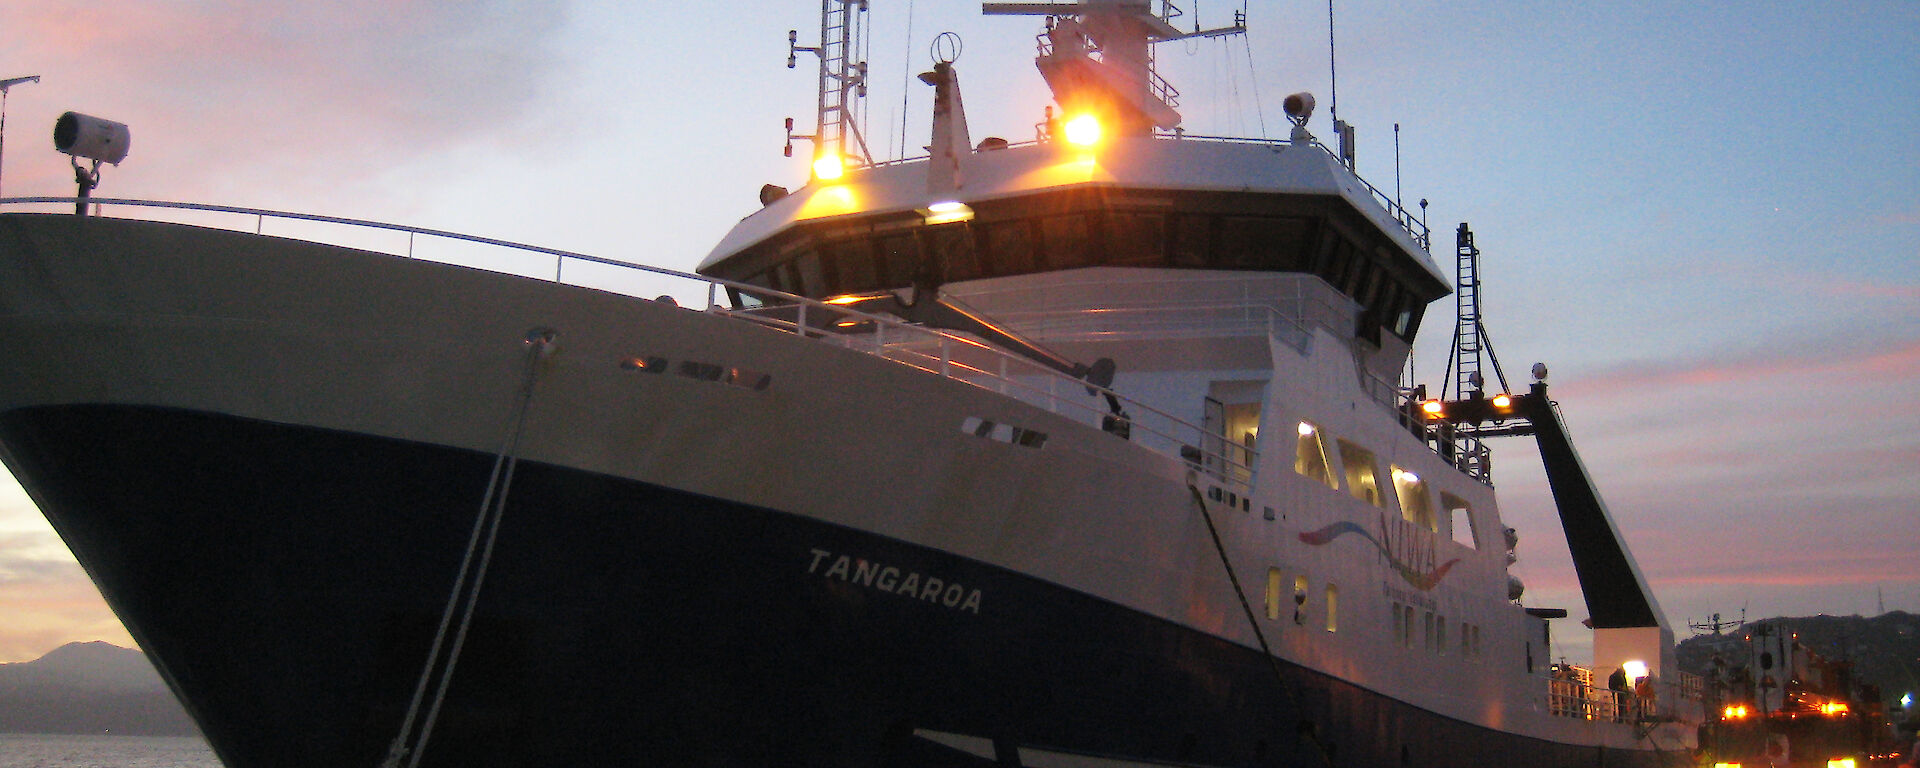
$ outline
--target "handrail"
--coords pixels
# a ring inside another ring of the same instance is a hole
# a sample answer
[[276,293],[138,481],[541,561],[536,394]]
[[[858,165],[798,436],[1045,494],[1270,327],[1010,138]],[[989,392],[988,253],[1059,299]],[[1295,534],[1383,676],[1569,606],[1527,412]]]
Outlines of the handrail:
[[[407,253],[389,255],[413,258],[416,235],[555,257],[552,282],[564,284],[564,262],[577,260],[703,284],[707,311],[883,358],[947,378],[991,390],[1100,428],[1111,415],[1104,404],[1108,395],[1121,403],[1128,416],[1129,440],[1152,451],[1189,464],[1193,451],[1200,451],[1200,466],[1222,468],[1229,481],[1244,488],[1238,477],[1249,477],[1257,456],[1219,434],[1107,388],[1093,385],[971,338],[759,286],[621,260],[498,239],[400,224],[235,206],[114,198],[87,198],[92,205],[180,210],[254,217],[254,234],[262,233],[266,219],[282,219],[408,233]],[[74,205],[79,199],[70,197],[0,198],[0,207],[27,205]],[[755,299],[762,307],[741,309],[721,300],[722,289]],[[1200,448],[1210,443],[1229,445],[1247,461]],[[645,298],[625,290],[602,290]],[[324,240],[290,238],[335,245]]]

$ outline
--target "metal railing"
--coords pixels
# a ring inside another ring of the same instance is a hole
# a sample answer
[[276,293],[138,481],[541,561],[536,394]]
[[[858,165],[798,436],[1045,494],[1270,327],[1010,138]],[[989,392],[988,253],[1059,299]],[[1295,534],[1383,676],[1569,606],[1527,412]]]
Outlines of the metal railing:
[[[692,288],[678,301],[705,293],[701,310],[791,334],[807,342],[828,344],[877,356],[952,380],[987,389],[1117,434],[1124,433],[1129,441],[1197,468],[1225,475],[1229,483],[1243,488],[1258,455],[1183,419],[1112,390],[1090,384],[972,338],[753,285],[621,260],[497,239],[404,225],[243,207],[129,199],[93,198],[88,202],[104,215],[119,208],[158,209],[221,217],[239,225],[212,227],[266,236],[269,221],[299,222],[406,234],[405,248],[387,250],[311,236],[270,235],[410,258],[420,258],[645,298],[651,293],[565,279],[567,265],[574,262],[611,267],[654,278],[646,284],[656,289],[664,282]],[[441,240],[496,249],[515,257],[552,258],[552,269],[533,272],[499,268],[434,257],[432,243]],[[74,206],[76,198],[22,197],[0,199],[0,213],[31,206]],[[1209,445],[1234,445],[1233,456],[1201,450]],[[759,307],[735,308],[733,296],[750,297]],[[1108,411],[1107,396],[1121,404],[1124,419]]]

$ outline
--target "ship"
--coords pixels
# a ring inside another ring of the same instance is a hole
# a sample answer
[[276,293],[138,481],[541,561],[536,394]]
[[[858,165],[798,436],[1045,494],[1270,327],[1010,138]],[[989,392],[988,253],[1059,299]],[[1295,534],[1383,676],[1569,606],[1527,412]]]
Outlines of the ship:
[[[265,766],[1590,766],[1669,765],[1693,746],[1689,686],[1673,661],[1671,630],[1564,431],[1541,369],[1525,392],[1472,375],[1434,397],[1399,380],[1428,306],[1477,287],[1435,260],[1426,223],[1354,173],[1349,129],[1325,145],[1309,131],[1314,98],[1290,96],[1288,139],[1202,138],[1181,131],[1176,90],[1152,69],[1153,44],[1243,29],[1176,29],[1171,4],[1126,0],[984,4],[983,11],[1038,22],[1035,64],[1055,96],[1026,136],[970,138],[954,52],[940,53],[921,79],[935,94],[927,157],[873,162],[849,113],[864,89],[859,0],[823,0],[820,45],[790,48],[820,59],[818,128],[811,176],[792,190],[774,185],[692,273],[424,229],[259,210],[85,198],[9,200],[0,233],[0,454],[229,767]],[[1517,538],[1496,507],[1489,441],[1512,434],[1539,442],[1594,629],[1595,666],[1554,665],[1550,624],[1567,610],[1525,605],[1512,566]],[[551,268],[550,279],[263,233],[259,223],[291,218],[507,250]],[[579,263],[681,282],[654,299],[562,280]],[[153,206],[234,217],[239,227],[166,222]],[[1478,251],[1460,225],[1455,267]]]

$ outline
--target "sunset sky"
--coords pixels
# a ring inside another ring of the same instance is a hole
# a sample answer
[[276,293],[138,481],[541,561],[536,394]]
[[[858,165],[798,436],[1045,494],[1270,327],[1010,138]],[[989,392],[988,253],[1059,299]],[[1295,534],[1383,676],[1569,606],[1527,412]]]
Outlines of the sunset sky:
[[[1542,360],[1580,451],[1677,632],[1712,613],[1748,616],[1920,612],[1920,2],[1507,3],[1346,0],[1338,4],[1338,102],[1330,86],[1324,2],[1256,3],[1249,8],[1250,36],[1162,45],[1159,71],[1179,86],[1189,134],[1285,136],[1282,96],[1306,89],[1320,98],[1311,130],[1329,136],[1331,108],[1358,127],[1360,173],[1410,206],[1427,198],[1437,260],[1451,266],[1454,226],[1469,221],[1482,251],[1484,309],[1495,349],[1517,388]],[[761,184],[803,184],[806,143],[784,159],[782,118],[812,130],[814,62],[786,70],[788,28],[812,45],[820,6],[810,0],[697,4],[227,0],[10,0],[0,7],[0,78],[41,75],[8,95],[0,195],[72,195],[72,171],[48,141],[54,118],[68,109],[128,123],[133,138],[126,162],[103,170],[99,196],[213,203],[405,223],[690,270],[735,221],[755,209]],[[867,134],[877,158],[923,154],[931,90],[918,82],[933,34],[954,30],[965,42],[957,64],[973,135],[1028,140],[1049,97],[1031,62],[1038,19],[981,17],[977,1],[873,1]],[[0,483],[0,662],[32,659],[69,640],[131,641],[32,505],[11,481]],[[1555,631],[1577,661],[1587,645],[1574,623],[1585,614],[1533,446],[1509,440],[1494,463],[1506,522],[1520,530],[1519,564],[1530,604],[1571,609]],[[1453,300],[1432,307],[1415,363],[1416,380],[1437,387],[1445,364]],[[1235,3],[1201,3],[1204,26],[1228,24]]]

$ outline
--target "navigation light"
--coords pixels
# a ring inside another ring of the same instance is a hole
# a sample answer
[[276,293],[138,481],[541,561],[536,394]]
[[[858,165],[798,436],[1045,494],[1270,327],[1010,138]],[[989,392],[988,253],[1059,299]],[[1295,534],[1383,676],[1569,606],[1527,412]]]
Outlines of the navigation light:
[[1082,114],[1068,121],[1064,127],[1065,136],[1068,142],[1077,146],[1086,147],[1091,147],[1101,141],[1103,130],[1098,118],[1091,114]]
[[841,178],[844,173],[844,162],[839,154],[831,152],[824,152],[813,162],[813,171],[816,178],[822,180],[833,180]]

